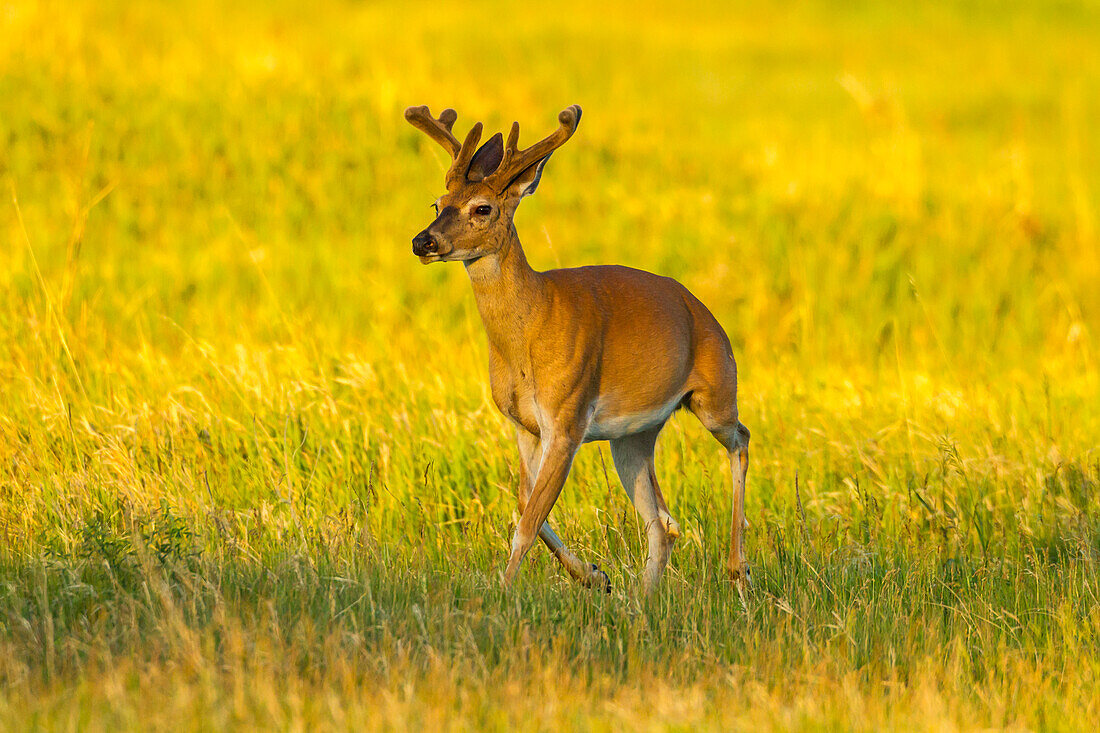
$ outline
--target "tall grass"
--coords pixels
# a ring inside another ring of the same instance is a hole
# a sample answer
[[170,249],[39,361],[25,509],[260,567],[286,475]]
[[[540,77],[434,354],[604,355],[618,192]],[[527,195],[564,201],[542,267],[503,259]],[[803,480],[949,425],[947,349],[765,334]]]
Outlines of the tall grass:
[[[0,5],[0,728],[554,727],[1085,728],[1100,714],[1100,470],[1096,326],[1100,319],[1100,150],[1090,129],[1100,114],[1100,10],[1090,1],[1003,8],[994,3],[699,6],[459,4],[136,4],[79,2]],[[747,504],[755,588],[741,595],[721,578],[730,496],[717,444],[689,417],[673,419],[660,439],[657,473],[684,532],[658,596],[639,597],[644,535],[600,443],[583,449],[555,514],[560,535],[613,576],[611,596],[575,588],[541,548],[531,552],[516,589],[500,588],[518,471],[510,430],[488,396],[484,337],[461,267],[421,267],[408,249],[443,181],[440,152],[401,119],[404,106],[425,103],[497,129],[518,118],[526,140],[552,129],[557,111],[575,101],[586,111],[579,133],[550,163],[538,196],[524,201],[516,226],[537,268],[615,261],[677,277],[710,306],[732,337],[741,370],[741,417],[754,433]]]

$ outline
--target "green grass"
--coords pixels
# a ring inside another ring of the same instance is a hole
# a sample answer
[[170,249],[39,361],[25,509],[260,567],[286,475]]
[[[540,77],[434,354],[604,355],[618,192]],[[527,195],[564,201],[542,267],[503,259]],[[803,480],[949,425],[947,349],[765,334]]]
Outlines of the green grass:
[[[1100,378],[1097,371],[1100,179],[1100,9],[1095,3],[765,4],[747,8],[558,4],[544,10],[500,3],[428,4],[136,4],[79,2],[0,5],[0,728],[563,728],[1088,729],[1100,714]],[[747,504],[755,588],[743,596],[723,580],[730,483],[718,446],[689,415],[673,419],[658,444],[658,477],[684,532],[656,598],[639,596],[645,539],[601,444],[583,448],[555,514],[560,535],[613,578],[608,597],[574,587],[541,546],[532,552],[513,591],[501,588],[519,460],[488,392],[484,335],[461,267],[420,267],[408,242],[429,220],[444,168],[440,150],[402,120],[404,106],[425,103],[499,130],[518,118],[526,141],[551,131],[560,108],[579,102],[585,120],[516,218],[530,261],[539,268],[614,261],[677,277],[705,301],[730,334],[741,370],[741,417],[753,434]]]

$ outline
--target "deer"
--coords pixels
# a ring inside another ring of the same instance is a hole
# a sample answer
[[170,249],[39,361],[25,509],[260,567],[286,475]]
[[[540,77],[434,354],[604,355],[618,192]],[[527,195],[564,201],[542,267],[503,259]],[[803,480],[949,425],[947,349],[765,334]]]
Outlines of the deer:
[[582,112],[576,104],[559,113],[557,130],[524,150],[519,149],[519,123],[512,124],[506,143],[499,131],[480,146],[483,124],[475,123],[461,144],[452,132],[458,114],[450,108],[433,118],[427,106],[408,107],[405,120],[444,148],[452,160],[445,177],[446,192],[434,202],[436,218],[412,239],[412,252],[422,263],[463,262],[487,336],[491,395],[498,410],[514,425],[519,454],[518,517],[502,581],[510,588],[534,539],[538,536],[571,577],[585,586],[610,592],[610,577],[595,564],[585,563],[566,546],[547,521],[582,443],[607,440],[618,475],[645,528],[648,552],[641,576],[645,595],[657,588],[681,528],[670,512],[656,478],[654,454],[658,434],[674,412],[686,407],[726,449],[733,478],[728,576],[741,589],[751,584],[750,570],[744,556],[745,508],[749,431],[739,420],[737,404],[737,368],[728,336],[708,308],[677,280],[615,264],[537,271],[528,263],[513,220],[520,201],[537,190],[548,160],[576,131]]

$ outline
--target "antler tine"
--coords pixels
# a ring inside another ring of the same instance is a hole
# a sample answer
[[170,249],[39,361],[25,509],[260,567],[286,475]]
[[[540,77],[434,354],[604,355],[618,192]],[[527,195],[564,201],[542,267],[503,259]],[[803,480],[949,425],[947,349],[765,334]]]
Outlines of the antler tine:
[[470,130],[456,155],[446,178],[448,188],[465,182],[470,162],[475,152],[482,133],[483,126],[481,122],[477,122]]
[[425,133],[448,151],[452,158],[457,157],[461,149],[459,142],[452,133],[451,130],[457,118],[457,114],[454,110],[449,108],[444,110],[438,119],[432,117],[427,106],[414,106],[406,109],[404,114],[407,121],[415,127]]
[[538,161],[548,156],[570,138],[577,128],[581,115],[581,108],[577,105],[572,105],[558,114],[559,128],[542,140],[522,151],[518,150],[519,125],[515,121],[512,126],[501,162],[494,173],[487,177],[484,181],[500,192],[509,185],[517,175]]
[[514,156],[517,152],[517,148],[519,135],[519,123],[514,121],[510,130],[501,161],[497,168],[498,172],[508,169]]

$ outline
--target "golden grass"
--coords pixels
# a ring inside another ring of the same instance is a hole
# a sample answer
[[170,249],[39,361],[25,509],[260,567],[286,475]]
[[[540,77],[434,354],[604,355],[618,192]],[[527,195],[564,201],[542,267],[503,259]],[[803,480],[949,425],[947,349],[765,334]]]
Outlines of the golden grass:
[[[0,4],[0,728],[516,728],[1085,728],[1100,714],[1097,573],[1100,540],[1098,376],[1100,150],[1091,129],[1100,115],[1100,11],[1094,3],[849,5],[560,3],[544,8],[506,4],[88,3]],[[611,568],[615,593],[599,599],[570,586],[541,550],[535,550],[513,595],[499,589],[516,479],[510,431],[488,398],[484,338],[461,267],[420,267],[409,248],[443,182],[441,153],[401,119],[403,107],[422,102],[497,129],[518,118],[526,140],[551,130],[558,109],[579,102],[585,120],[516,221],[530,259],[541,268],[613,261],[676,276],[709,305],[730,334],[741,369],[743,420],[754,433],[748,504],[757,588],[743,599],[719,579],[729,486],[711,439],[690,418],[673,420],[659,444],[658,475],[685,530],[658,600],[637,599],[642,537],[601,446],[583,450],[556,514],[561,532],[579,553]]]

